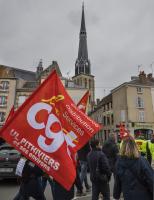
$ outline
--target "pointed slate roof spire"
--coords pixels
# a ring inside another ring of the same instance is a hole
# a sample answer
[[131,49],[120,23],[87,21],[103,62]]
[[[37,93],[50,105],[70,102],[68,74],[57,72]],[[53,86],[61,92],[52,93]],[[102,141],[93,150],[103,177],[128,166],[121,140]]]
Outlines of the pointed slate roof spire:
[[90,63],[89,59],[88,58],[87,40],[86,28],[85,23],[84,6],[84,4],[82,4],[82,15],[81,20],[80,37],[79,42],[78,57],[75,64],[75,75],[81,74],[81,73],[90,75],[91,74]]
[[83,1],[82,8],[82,14],[81,23],[80,34],[86,34],[85,20],[84,11],[84,3]]

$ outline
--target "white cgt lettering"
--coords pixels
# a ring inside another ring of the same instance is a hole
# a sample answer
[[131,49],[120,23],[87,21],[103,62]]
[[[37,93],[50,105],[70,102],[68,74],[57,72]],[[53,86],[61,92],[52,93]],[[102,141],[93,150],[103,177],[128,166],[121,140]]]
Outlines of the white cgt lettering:
[[[45,127],[45,136],[41,135],[38,138],[38,144],[41,149],[49,153],[51,153],[57,151],[63,143],[64,141],[64,137],[63,132],[61,126],[61,124],[57,117],[53,114],[50,114],[48,117],[47,123],[45,126],[44,122],[40,123],[36,121],[36,115],[39,111],[43,110],[47,110],[48,114],[52,111],[52,106],[49,105],[45,103],[36,103],[30,108],[27,114],[27,120],[31,127],[32,127],[35,129],[44,129]],[[56,132],[52,132],[50,128],[52,124],[56,123],[55,122],[59,123],[61,130],[55,133]],[[50,144],[46,144],[47,137],[49,139],[53,139]]]

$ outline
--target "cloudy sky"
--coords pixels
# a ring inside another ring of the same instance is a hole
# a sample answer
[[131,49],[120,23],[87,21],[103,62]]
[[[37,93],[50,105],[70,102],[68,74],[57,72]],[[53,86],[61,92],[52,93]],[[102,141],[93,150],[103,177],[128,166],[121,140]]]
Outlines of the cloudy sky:
[[[143,70],[147,73],[151,73],[154,68],[154,0],[85,0],[85,15],[89,58],[91,62],[92,74],[95,75],[96,91],[96,97],[102,98],[105,95],[112,89],[123,82],[130,80],[131,76],[137,76],[139,70]],[[35,71],[41,57],[45,68],[52,63],[53,59],[57,61],[64,76],[73,76],[75,68],[74,64],[78,54],[79,34],[81,19],[82,0],[0,0],[0,64],[30,70]],[[138,65],[142,66],[139,69]]]

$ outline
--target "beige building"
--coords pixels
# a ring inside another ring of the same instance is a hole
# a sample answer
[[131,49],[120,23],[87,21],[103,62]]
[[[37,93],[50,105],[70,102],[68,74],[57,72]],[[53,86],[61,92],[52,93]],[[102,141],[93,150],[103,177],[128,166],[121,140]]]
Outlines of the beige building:
[[124,83],[113,89],[110,94],[102,99],[97,105],[94,111],[91,112],[91,117],[97,121],[103,124],[103,128],[97,136],[102,139],[106,139],[110,132],[114,131],[119,132],[119,128],[116,127],[122,122],[123,122],[132,135],[136,135],[141,134],[147,139],[149,139],[151,134],[154,130],[154,79],[151,74],[146,75],[144,72],[140,72],[139,77],[132,77],[132,81]]

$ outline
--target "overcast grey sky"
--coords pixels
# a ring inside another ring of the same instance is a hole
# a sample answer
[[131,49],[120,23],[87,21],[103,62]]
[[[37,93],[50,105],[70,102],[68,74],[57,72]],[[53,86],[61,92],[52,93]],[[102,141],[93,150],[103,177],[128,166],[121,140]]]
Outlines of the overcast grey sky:
[[[131,76],[138,75],[138,64],[143,66],[139,69],[149,73],[153,72],[149,65],[154,61],[154,0],[85,0],[85,15],[87,35],[88,50],[89,58],[91,62],[92,74],[95,75],[96,91],[96,96],[101,98],[109,92],[109,90],[126,81],[129,81]],[[73,77],[75,69],[75,62],[78,53],[79,37],[79,33],[81,20],[82,0],[0,0],[0,64],[35,71],[41,57],[46,68],[53,60],[57,60],[63,75],[67,77],[67,71]],[[154,62],[153,69],[154,71]]]

